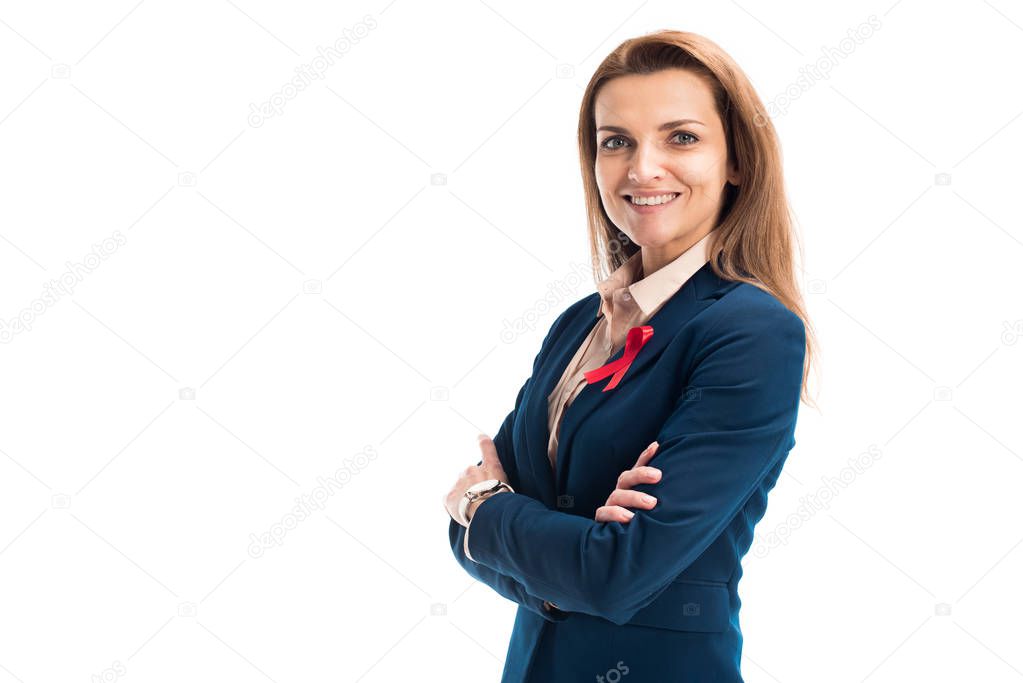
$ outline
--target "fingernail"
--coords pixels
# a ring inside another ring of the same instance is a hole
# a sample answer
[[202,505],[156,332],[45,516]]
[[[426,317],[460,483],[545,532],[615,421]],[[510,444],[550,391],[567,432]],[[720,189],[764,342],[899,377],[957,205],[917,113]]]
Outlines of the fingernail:
[[654,447],[657,443],[655,440],[648,445],[647,449]]
[[625,512],[629,518],[630,518],[634,517],[635,513],[631,512],[633,511],[626,510]]
[[652,496],[644,494],[643,497],[644,502],[651,504],[655,503],[656,502],[656,498]]

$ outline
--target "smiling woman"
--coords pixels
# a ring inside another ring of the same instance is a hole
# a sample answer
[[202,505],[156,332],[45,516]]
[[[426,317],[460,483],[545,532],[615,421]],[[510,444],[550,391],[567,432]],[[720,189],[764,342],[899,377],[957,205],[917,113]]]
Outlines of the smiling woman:
[[597,680],[628,676],[628,680],[742,682],[738,584],[743,572],[741,565],[791,447],[814,341],[794,274],[793,234],[784,193],[778,141],[760,99],[736,63],[715,43],[692,33],[664,31],[625,41],[599,65],[584,94],[580,110],[578,140],[593,262],[600,265],[595,292],[570,305],[554,322],[510,411],[492,440],[482,435],[480,463],[464,469],[444,498],[451,549],[461,567],[519,606],[504,665],[503,682]]

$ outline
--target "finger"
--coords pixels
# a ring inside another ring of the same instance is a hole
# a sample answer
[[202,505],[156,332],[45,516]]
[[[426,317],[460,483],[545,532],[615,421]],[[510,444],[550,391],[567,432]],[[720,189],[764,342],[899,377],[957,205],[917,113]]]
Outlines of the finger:
[[496,447],[490,437],[484,433],[477,436],[478,442],[483,458],[481,465],[485,468],[495,466],[500,467],[500,463]]
[[641,453],[634,466],[637,467],[646,465],[655,455],[659,445],[655,440]]
[[604,505],[612,505],[632,508],[651,509],[656,506],[657,498],[648,494],[638,491],[620,489],[616,489],[611,494]]
[[500,460],[496,446],[491,438],[485,434],[478,435],[478,442],[482,452],[483,458],[480,465],[485,471],[489,477],[496,478],[502,481],[508,482],[508,477]]
[[659,481],[661,477],[661,471],[656,468],[648,466],[644,466],[624,471],[619,476],[616,488],[627,489],[642,483],[653,483]]
[[615,521],[623,523],[628,523],[635,514],[621,507],[615,506],[602,506],[596,510],[595,517],[595,521],[600,522],[611,522]]

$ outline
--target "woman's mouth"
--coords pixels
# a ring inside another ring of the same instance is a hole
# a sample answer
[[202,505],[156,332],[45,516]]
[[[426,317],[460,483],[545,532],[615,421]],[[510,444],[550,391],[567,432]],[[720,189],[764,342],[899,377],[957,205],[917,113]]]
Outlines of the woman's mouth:
[[[630,208],[640,214],[648,214],[657,212],[672,204],[682,193],[669,193],[653,197],[647,197],[637,198],[630,195],[625,195],[625,198]],[[636,203],[637,199],[645,203],[640,204]]]

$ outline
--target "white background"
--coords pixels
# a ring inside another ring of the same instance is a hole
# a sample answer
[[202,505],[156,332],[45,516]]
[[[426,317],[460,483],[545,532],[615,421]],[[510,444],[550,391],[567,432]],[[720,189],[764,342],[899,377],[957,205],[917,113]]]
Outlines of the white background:
[[[0,384],[0,681],[377,681],[499,678],[516,606],[465,575],[452,558],[441,499],[463,467],[480,459],[474,435],[497,431],[555,315],[592,290],[575,137],[581,92],[597,63],[623,39],[662,28],[696,31],[721,44],[746,71],[766,103],[873,17],[878,26],[776,113],[790,197],[806,252],[801,282],[823,349],[818,410],[802,407],[796,443],[743,568],[743,674],[748,682],[1020,681],[1023,447],[1019,418],[1023,344],[1021,182],[1023,9],[1013,2],[707,3],[395,2],[391,3],[143,2],[0,4]],[[345,482],[256,558],[250,540],[283,524],[294,505],[341,470]],[[357,38],[308,88],[282,97],[284,84],[346,34]],[[47,305],[45,283],[66,277],[74,286]],[[250,112],[274,97],[279,111],[257,122]],[[531,321],[528,335],[501,336],[518,317]],[[30,330],[10,327],[23,314]]]

